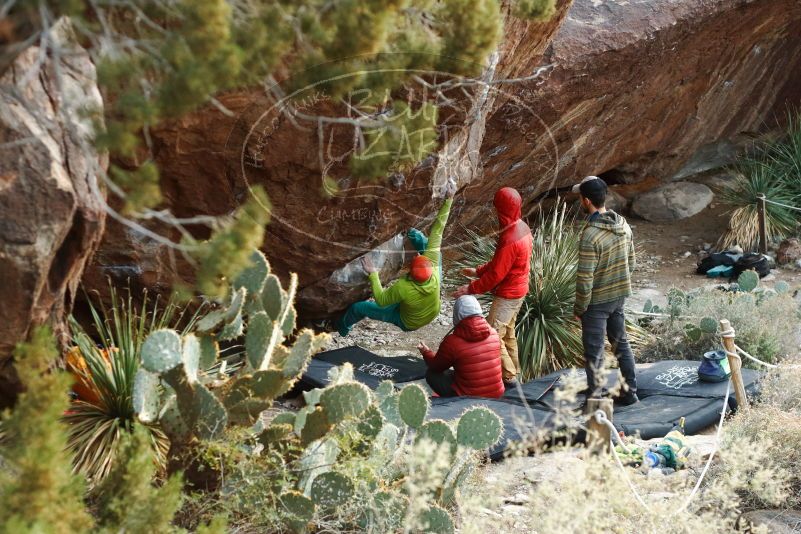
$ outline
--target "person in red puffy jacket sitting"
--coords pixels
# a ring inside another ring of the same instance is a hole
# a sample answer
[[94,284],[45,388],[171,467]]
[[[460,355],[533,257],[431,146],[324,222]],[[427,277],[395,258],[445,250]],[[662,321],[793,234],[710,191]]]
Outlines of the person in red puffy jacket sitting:
[[427,384],[441,397],[470,396],[498,398],[504,395],[501,362],[501,341],[498,334],[483,316],[480,304],[473,295],[459,297],[455,303],[453,314],[454,328],[442,341],[436,354],[421,341],[418,347],[428,367],[426,375]]

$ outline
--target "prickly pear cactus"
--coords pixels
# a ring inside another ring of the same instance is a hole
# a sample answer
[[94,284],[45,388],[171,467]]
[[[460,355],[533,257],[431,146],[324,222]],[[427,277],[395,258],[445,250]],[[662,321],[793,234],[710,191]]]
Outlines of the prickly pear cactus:
[[435,419],[427,422],[420,427],[414,441],[419,442],[424,439],[428,439],[437,444],[448,443],[451,447],[451,454],[456,453],[457,444],[457,440],[451,427],[445,421]]
[[349,501],[353,494],[354,490],[354,484],[352,480],[346,476],[340,473],[329,471],[316,477],[312,483],[311,490],[311,499],[315,504],[325,508],[331,508],[345,504]]
[[777,281],[774,286],[774,290],[779,294],[785,294],[789,293],[790,289],[791,289],[789,283],[785,281]]
[[703,317],[700,321],[699,326],[700,330],[705,333],[709,334],[713,334],[717,332],[717,328],[718,324],[717,320],[712,317]]
[[417,384],[411,384],[404,387],[401,391],[398,398],[398,408],[400,416],[405,424],[416,429],[422,425],[425,419],[429,406],[429,400],[427,395],[423,389]]
[[759,284],[759,276],[755,271],[749,270],[747,271],[743,271],[739,276],[737,282],[739,287],[741,291],[750,292],[757,288]]
[[463,414],[459,420],[457,428],[457,441],[459,445],[478,450],[482,450],[488,448],[497,443],[501,436],[503,429],[503,424],[500,418],[492,411],[484,407],[476,407],[468,410]]
[[357,382],[351,382],[335,385],[325,389],[320,398],[320,405],[326,412],[329,422],[336,424],[341,422],[349,418],[353,418],[362,414],[368,407],[370,403],[370,392],[368,388],[362,384]]
[[[228,424],[254,424],[261,412],[271,406],[274,399],[290,389],[306,367],[311,356],[323,346],[326,335],[316,335],[310,330],[301,331],[292,345],[284,345],[285,340],[295,329],[294,297],[297,287],[297,276],[292,274],[288,291],[284,291],[277,277],[271,274],[269,264],[261,252],[255,250],[251,256],[251,265],[235,278],[227,304],[209,312],[196,323],[197,334],[189,333],[182,338],[175,330],[163,329],[152,332],[143,343],[141,353],[143,370],[135,389],[135,406],[139,420],[161,424],[175,442],[189,442],[192,438],[212,439],[220,435]],[[245,364],[234,374],[222,371],[210,376],[204,374],[205,370],[214,367],[219,359],[218,341],[239,339],[245,333]],[[161,391],[170,392],[163,400]]]
[[454,526],[453,521],[447,511],[437,505],[433,505],[423,512],[421,519],[423,524],[423,531],[428,533],[445,534],[452,534],[454,531]]

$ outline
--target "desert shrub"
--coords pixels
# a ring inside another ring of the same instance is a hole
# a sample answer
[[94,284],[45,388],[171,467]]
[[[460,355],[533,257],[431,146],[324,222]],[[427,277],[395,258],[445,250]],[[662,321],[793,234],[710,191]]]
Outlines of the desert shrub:
[[[110,308],[89,299],[89,309],[92,319],[92,331],[88,332],[71,316],[70,324],[74,346],[67,356],[67,366],[75,374],[76,382],[74,389],[76,397],[63,417],[69,427],[69,449],[75,460],[75,468],[93,484],[102,480],[108,473],[121,446],[123,438],[138,424],[133,405],[133,392],[135,376],[140,367],[142,344],[149,333],[161,328],[180,325],[185,330],[192,329],[197,315],[188,314],[172,298],[162,305],[159,298],[151,299],[144,293],[141,303],[136,303],[130,291],[123,298],[114,287],[110,285]],[[168,444],[166,436],[157,426],[147,425],[153,458],[160,467],[165,467]]]
[[[57,358],[54,338],[48,329],[41,328],[33,332],[30,342],[22,344],[16,349],[17,368],[26,391],[20,395],[14,410],[4,416],[3,425],[7,437],[0,448],[0,497],[4,505],[0,508],[0,532],[57,534],[129,532],[133,534],[181,532],[180,528],[173,526],[173,517],[182,499],[180,477],[169,479],[161,488],[152,484],[156,468],[150,450],[150,438],[142,428],[122,439],[123,452],[113,460],[109,473],[99,490],[93,495],[89,507],[85,502],[85,486],[83,477],[73,472],[67,444],[67,428],[60,417],[70,404],[67,394],[72,378],[70,374],[51,367]],[[225,525],[220,517],[211,524],[200,527],[206,534],[225,532]]]
[[[529,292],[525,297],[517,319],[516,328],[522,377],[526,380],[563,368],[583,366],[583,348],[580,324],[575,321],[573,314],[578,256],[578,247],[581,229],[580,224],[567,214],[567,205],[561,204],[548,213],[540,213],[534,229]],[[467,236],[461,249],[462,257],[454,263],[455,269],[448,273],[447,281],[452,284],[465,283],[458,270],[467,267],[475,267],[491,260],[495,249],[494,239],[483,236],[474,231],[467,230]],[[648,334],[633,323],[629,323],[629,335],[631,343],[638,346],[649,340]],[[485,304],[491,300],[491,294],[477,296]]]
[[[798,470],[798,466],[801,461],[801,398],[798,393],[801,389],[801,360],[796,357],[783,362],[780,367],[769,371],[767,377],[762,380],[760,387],[760,396],[756,399],[751,409],[738,412],[725,427],[723,450],[729,450],[736,446],[736,439],[748,439],[771,449],[773,461],[778,464],[787,478],[787,498],[784,505],[789,508],[797,508],[801,503],[801,475]],[[754,508],[766,506],[760,494],[745,489],[742,494],[742,501]]]
[[[729,319],[736,332],[736,343],[751,354],[769,363],[795,351],[798,335],[798,305],[789,294],[777,294],[769,289],[755,292],[732,292],[717,290],[699,290],[685,295],[681,292],[671,292],[671,317],[652,322],[649,328],[654,335],[651,343],[641,350],[641,355],[647,360],[670,359],[685,359],[698,360],[704,352],[720,349],[720,336],[716,333],[704,333],[698,330],[699,320],[709,317],[716,322],[722,319]],[[752,365],[746,359],[743,365]]]
[[[801,207],[801,114],[789,112],[788,116],[787,133],[780,140],[759,144],[753,153],[742,157],[733,170],[737,176],[733,184],[721,190],[722,201],[732,208],[729,228],[719,241],[719,245],[724,248],[737,244],[745,250],[756,250],[759,242],[757,207],[757,196],[762,193],[767,199],[792,207]],[[777,240],[787,236],[798,227],[799,219],[796,211],[781,205],[766,203],[766,226],[768,241]]]

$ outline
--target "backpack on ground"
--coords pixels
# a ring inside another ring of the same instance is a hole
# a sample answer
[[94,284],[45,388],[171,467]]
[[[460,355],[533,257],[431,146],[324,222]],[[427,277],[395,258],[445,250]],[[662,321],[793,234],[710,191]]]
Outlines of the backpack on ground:
[[708,256],[699,262],[696,269],[697,274],[706,274],[711,269],[721,266],[734,266],[740,255],[730,251],[725,251],[723,252],[713,253]]
[[743,271],[752,270],[756,271],[760,278],[767,276],[771,271],[768,258],[759,253],[746,253],[741,256],[734,264],[732,276],[737,278]]

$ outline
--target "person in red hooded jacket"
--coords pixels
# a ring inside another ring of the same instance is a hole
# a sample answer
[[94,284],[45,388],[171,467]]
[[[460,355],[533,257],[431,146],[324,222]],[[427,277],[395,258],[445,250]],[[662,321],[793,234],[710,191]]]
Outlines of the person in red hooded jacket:
[[454,297],[470,294],[481,294],[489,292],[493,293],[493,302],[487,319],[490,325],[496,329],[502,340],[501,352],[503,372],[503,379],[507,387],[514,385],[520,369],[515,328],[516,319],[524,298],[528,291],[533,240],[530,228],[521,218],[522,202],[520,194],[512,187],[504,187],[495,193],[494,202],[500,225],[500,232],[494,255],[491,261],[475,268],[464,269],[462,272],[465,276],[477,278],[458,288],[454,293]]
[[505,390],[502,379],[500,354],[501,342],[497,332],[492,328],[483,316],[480,305],[473,295],[459,297],[454,305],[453,318],[454,329],[445,336],[438,349],[436,354],[421,341],[418,347],[428,367],[426,375],[427,384],[441,397],[465,396],[475,396],[493,398],[501,397]]

